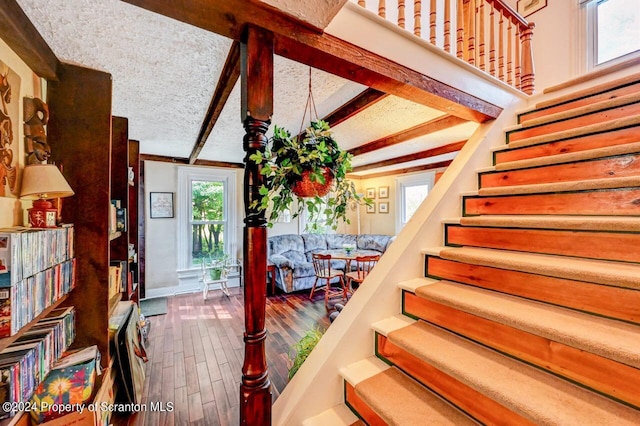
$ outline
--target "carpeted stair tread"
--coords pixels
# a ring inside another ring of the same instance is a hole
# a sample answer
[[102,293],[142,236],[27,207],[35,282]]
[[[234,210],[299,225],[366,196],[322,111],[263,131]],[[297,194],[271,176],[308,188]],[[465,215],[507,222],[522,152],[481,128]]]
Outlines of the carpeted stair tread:
[[627,232],[640,232],[640,217],[628,216],[584,216],[540,215],[483,215],[479,216],[460,217],[460,224],[465,226],[503,227],[510,228],[545,229],[574,230],[610,231]]
[[494,166],[494,171],[503,171],[523,169],[527,168],[544,166],[561,164],[622,155],[640,152],[640,142],[617,145],[589,150],[553,155],[538,157],[522,160],[500,163]]
[[[540,102],[536,104],[535,109],[540,109],[558,105],[562,103],[566,103],[572,101],[582,98],[595,95],[640,81],[640,73],[629,75],[616,80],[610,81],[584,89],[572,92],[568,94]],[[547,89],[542,93],[548,93]]]
[[397,369],[393,367],[362,382],[355,386],[356,394],[389,425],[472,425],[476,424],[463,413],[428,390],[420,384]]
[[416,289],[416,295],[474,315],[576,348],[635,367],[640,369],[640,328],[633,325],[545,304],[470,286],[445,281]]
[[419,321],[412,325],[391,333],[388,338],[391,342],[468,386],[496,401],[507,408],[537,424],[578,425],[640,425],[640,412],[612,401],[554,376],[495,352],[431,325]]
[[439,251],[439,256],[445,259],[466,263],[532,273],[542,275],[588,282],[640,290],[640,264],[587,259],[563,256],[529,253],[514,251],[469,247],[450,248],[446,247]]
[[532,137],[526,138],[511,142],[508,145],[512,148],[517,148],[555,141],[587,135],[593,133],[597,133],[640,124],[640,115],[607,121],[580,127],[573,129],[560,131]]
[[523,121],[522,126],[525,128],[572,118],[607,109],[615,108],[634,103],[640,102],[640,93],[632,93],[630,94],[605,100],[595,103],[547,115],[546,116]]
[[401,289],[406,290],[414,293],[416,288],[434,283],[439,281],[439,280],[423,277],[413,279],[400,282],[396,285]]
[[640,186],[640,176],[630,176],[628,177],[622,177],[561,182],[545,183],[540,184],[522,185],[506,186],[482,188],[478,190],[478,194],[482,196],[510,195],[521,194],[556,193],[561,192],[625,188]]

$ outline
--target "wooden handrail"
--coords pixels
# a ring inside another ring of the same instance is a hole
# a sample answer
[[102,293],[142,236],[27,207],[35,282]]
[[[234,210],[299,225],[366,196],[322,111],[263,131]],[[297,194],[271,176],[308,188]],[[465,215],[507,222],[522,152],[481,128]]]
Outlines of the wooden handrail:
[[[407,4],[407,0],[397,0],[397,25],[437,46],[511,86],[528,94],[532,94],[535,86],[534,81],[535,76],[531,41],[534,25],[529,23],[502,0],[445,0],[441,2],[434,0],[424,2],[428,10],[422,11],[423,0],[413,0],[413,28],[408,28],[412,23],[405,18]],[[378,0],[376,5],[371,4],[382,18],[386,18],[387,4],[386,0]],[[429,34],[422,35],[422,14],[429,17]],[[455,31],[455,53],[451,37],[453,24]],[[365,7],[366,0],[358,0],[359,5]]]

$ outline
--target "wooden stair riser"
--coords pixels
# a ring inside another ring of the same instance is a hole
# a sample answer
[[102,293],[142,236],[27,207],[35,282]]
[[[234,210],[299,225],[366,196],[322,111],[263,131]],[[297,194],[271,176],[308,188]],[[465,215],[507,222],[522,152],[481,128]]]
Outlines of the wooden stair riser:
[[479,188],[510,186],[585,180],[635,176],[640,175],[640,153],[636,153],[589,160],[521,169],[479,173]]
[[425,263],[425,276],[438,279],[453,281],[556,305],[635,323],[640,323],[640,291],[633,290],[541,275],[453,261],[432,256],[427,256]]
[[552,254],[608,260],[614,260],[632,262],[640,262],[640,233],[555,230],[487,227],[465,227],[460,225],[446,224],[445,229],[445,244],[449,246],[469,246],[548,254]]
[[404,292],[404,311],[408,314],[444,328],[495,349],[596,390],[604,394],[636,406],[640,406],[640,370],[571,346],[456,309],[440,303],[422,298],[412,293]]
[[640,188],[621,188],[617,189],[590,190],[570,192],[531,194],[523,194],[496,196],[463,196],[463,216],[484,215],[499,215],[520,214],[533,215],[537,214],[544,215],[556,214],[563,215],[640,215]]
[[355,391],[355,389],[352,385],[345,381],[345,404],[359,417],[365,421],[371,426],[386,426],[387,424],[382,418],[359,397]]
[[634,126],[612,131],[581,136],[557,141],[501,151],[497,151],[493,153],[493,165],[514,161],[582,151],[636,142],[640,141],[640,126]]
[[585,106],[631,94],[640,92],[640,83],[637,83],[601,93],[585,97],[557,105],[526,112],[518,115],[518,123],[525,123],[530,120],[547,116],[553,114]]
[[426,362],[414,356],[391,342],[384,336],[376,333],[376,355],[395,365],[439,395],[484,424],[517,425],[534,425],[531,422],[483,394]]
[[521,129],[513,130],[507,133],[506,143],[513,142],[537,136],[545,135],[595,124],[632,116],[640,114],[640,102],[620,107],[592,113],[556,122]]

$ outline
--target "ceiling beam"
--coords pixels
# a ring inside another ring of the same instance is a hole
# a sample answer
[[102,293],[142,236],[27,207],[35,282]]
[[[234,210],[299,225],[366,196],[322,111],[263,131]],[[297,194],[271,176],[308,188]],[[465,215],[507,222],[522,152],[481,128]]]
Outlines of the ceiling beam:
[[[188,158],[184,157],[173,157],[149,154],[140,154],[140,161],[152,161],[169,163],[180,164],[190,164]],[[196,160],[194,165],[214,167],[231,168],[244,169],[244,163],[225,162],[221,161],[201,160]]]
[[[374,89],[368,88],[321,119],[326,122],[332,127],[334,127],[361,112],[389,95]],[[304,130],[296,136],[299,138],[305,134],[305,130]]]
[[4,0],[0,9],[0,38],[6,42],[9,46],[27,65],[31,70],[41,77],[50,80],[58,80],[58,71],[60,66],[60,62],[49,46],[15,0]]
[[393,158],[360,166],[353,168],[352,172],[359,172],[384,167],[390,166],[432,157],[458,151],[465,145],[466,140],[452,143],[446,145],[423,151]]
[[389,176],[403,174],[412,173],[436,169],[441,168],[445,168],[449,166],[453,160],[444,161],[435,163],[410,167],[370,174],[362,176],[352,175],[347,175],[351,179],[355,178],[361,180],[365,179],[369,179]]
[[240,42],[234,41],[231,46],[207,111],[206,113],[196,141],[192,151],[189,157],[189,164],[194,164],[200,152],[204,146],[224,107],[240,75]]
[[466,120],[454,116],[446,115],[415,126],[411,128],[396,133],[365,144],[349,150],[352,155],[356,156],[384,148],[410,140],[452,127],[466,122]]
[[275,53],[279,55],[381,91],[431,107],[468,120],[483,122],[497,117],[503,109],[490,103],[433,79],[423,74],[333,36],[311,30],[307,26],[292,18],[259,3],[242,0],[194,0],[186,1],[164,0],[122,0],[174,19],[211,31],[239,41],[247,24],[256,25],[274,33]]
[[332,112],[325,116],[322,120],[326,121],[332,127],[334,127],[359,113],[388,96],[387,94],[372,88],[368,88]]

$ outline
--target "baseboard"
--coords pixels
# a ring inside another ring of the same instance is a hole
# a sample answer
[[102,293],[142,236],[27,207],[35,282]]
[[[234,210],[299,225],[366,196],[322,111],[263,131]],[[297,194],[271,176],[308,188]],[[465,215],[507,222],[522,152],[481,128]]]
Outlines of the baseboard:
[[[187,285],[181,286],[180,285],[176,286],[157,288],[145,288],[145,299],[173,296],[181,294],[185,294],[203,291],[200,283]],[[238,277],[230,277],[227,285],[229,288],[240,287]],[[210,292],[213,292],[221,288],[211,284]]]

